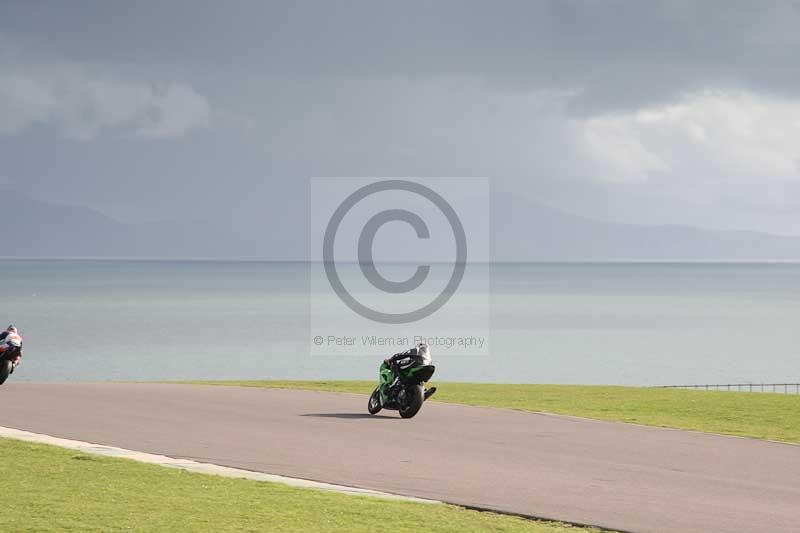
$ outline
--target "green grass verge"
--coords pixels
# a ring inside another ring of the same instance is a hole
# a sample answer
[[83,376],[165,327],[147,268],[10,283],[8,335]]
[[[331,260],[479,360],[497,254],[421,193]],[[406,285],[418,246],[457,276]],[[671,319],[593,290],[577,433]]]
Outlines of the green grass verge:
[[[435,401],[556,413],[599,419],[618,421],[800,443],[800,396],[766,393],[710,392],[703,391],[630,387],[511,384],[438,383]],[[242,381],[208,382],[198,383],[300,389],[341,392],[371,393],[375,382],[357,381]]]
[[0,455],[3,459],[0,473],[3,507],[0,517],[1,532],[186,532],[209,531],[219,532],[304,531],[327,532],[421,531],[462,533],[466,531],[535,532],[593,531],[552,522],[542,522],[467,510],[452,506],[423,504],[345,495],[318,490],[294,488],[279,484],[192,473],[126,460],[96,456],[56,447],[0,438]]

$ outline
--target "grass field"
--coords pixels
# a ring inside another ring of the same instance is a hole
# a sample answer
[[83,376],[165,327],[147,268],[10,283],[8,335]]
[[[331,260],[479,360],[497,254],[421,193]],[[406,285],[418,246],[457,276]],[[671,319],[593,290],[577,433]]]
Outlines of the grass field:
[[[546,412],[600,419],[619,421],[800,443],[800,396],[765,393],[712,392],[688,390],[601,386],[482,384],[460,383],[438,383],[435,401]],[[362,393],[369,394],[376,383],[363,381],[231,381],[201,383]]]
[[0,477],[4,503],[0,518],[1,532],[171,532],[275,532],[298,531],[331,532],[419,531],[442,532],[585,532],[594,530],[550,522],[533,521],[489,513],[466,510],[449,505],[412,503],[345,495],[316,490],[295,488],[277,484],[192,473],[126,460],[95,456],[56,447],[0,438],[0,454],[3,458]]

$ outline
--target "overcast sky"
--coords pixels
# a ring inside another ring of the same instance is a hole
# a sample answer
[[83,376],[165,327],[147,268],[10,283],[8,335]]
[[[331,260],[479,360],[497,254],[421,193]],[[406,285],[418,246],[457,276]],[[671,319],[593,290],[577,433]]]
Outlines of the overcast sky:
[[86,205],[127,222],[201,216],[211,206],[230,204],[254,213],[274,203],[304,205],[305,181],[312,176],[487,176],[498,189],[589,217],[645,224],[681,223],[713,228],[746,228],[800,236],[800,2],[567,2],[210,2],[50,2],[5,0],[0,9],[0,188],[13,188],[38,199]]

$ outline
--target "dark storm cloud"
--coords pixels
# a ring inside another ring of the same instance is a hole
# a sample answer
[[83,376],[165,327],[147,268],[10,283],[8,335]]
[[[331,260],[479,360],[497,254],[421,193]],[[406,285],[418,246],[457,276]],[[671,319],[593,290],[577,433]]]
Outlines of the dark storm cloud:
[[[256,233],[265,223],[266,206],[277,206],[302,218],[305,179],[311,176],[489,176],[497,189],[589,216],[638,223],[680,223],[797,233],[800,159],[795,140],[800,134],[800,10],[798,2],[487,2],[103,2],[11,2],[0,3],[0,183],[41,199],[91,206],[128,221],[218,219]],[[236,212],[211,209],[221,201],[236,201]]]
[[800,93],[800,70],[796,66],[800,45],[800,5],[796,2],[641,2],[558,1],[440,2],[240,2],[228,3],[168,2],[147,8],[138,3],[11,3],[2,7],[0,28],[33,44],[82,60],[121,63],[131,66],[159,64],[164,70],[185,71],[195,76],[244,71],[277,77],[405,77],[410,78],[467,77],[504,87],[572,89],[581,92],[571,106],[574,111],[585,112],[609,108],[627,108],[674,97],[677,93],[708,86],[742,86],[794,95]]

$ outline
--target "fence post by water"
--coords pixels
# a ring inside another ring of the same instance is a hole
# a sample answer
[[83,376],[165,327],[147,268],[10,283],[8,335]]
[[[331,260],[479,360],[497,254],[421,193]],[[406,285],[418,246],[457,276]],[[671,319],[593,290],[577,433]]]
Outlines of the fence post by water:
[[657,386],[653,388],[674,389],[683,389],[712,391],[724,391],[768,393],[780,393],[780,389],[783,388],[783,394],[796,394],[800,395],[800,382],[788,383],[756,383],[750,382],[748,383],[705,384],[670,385]]

